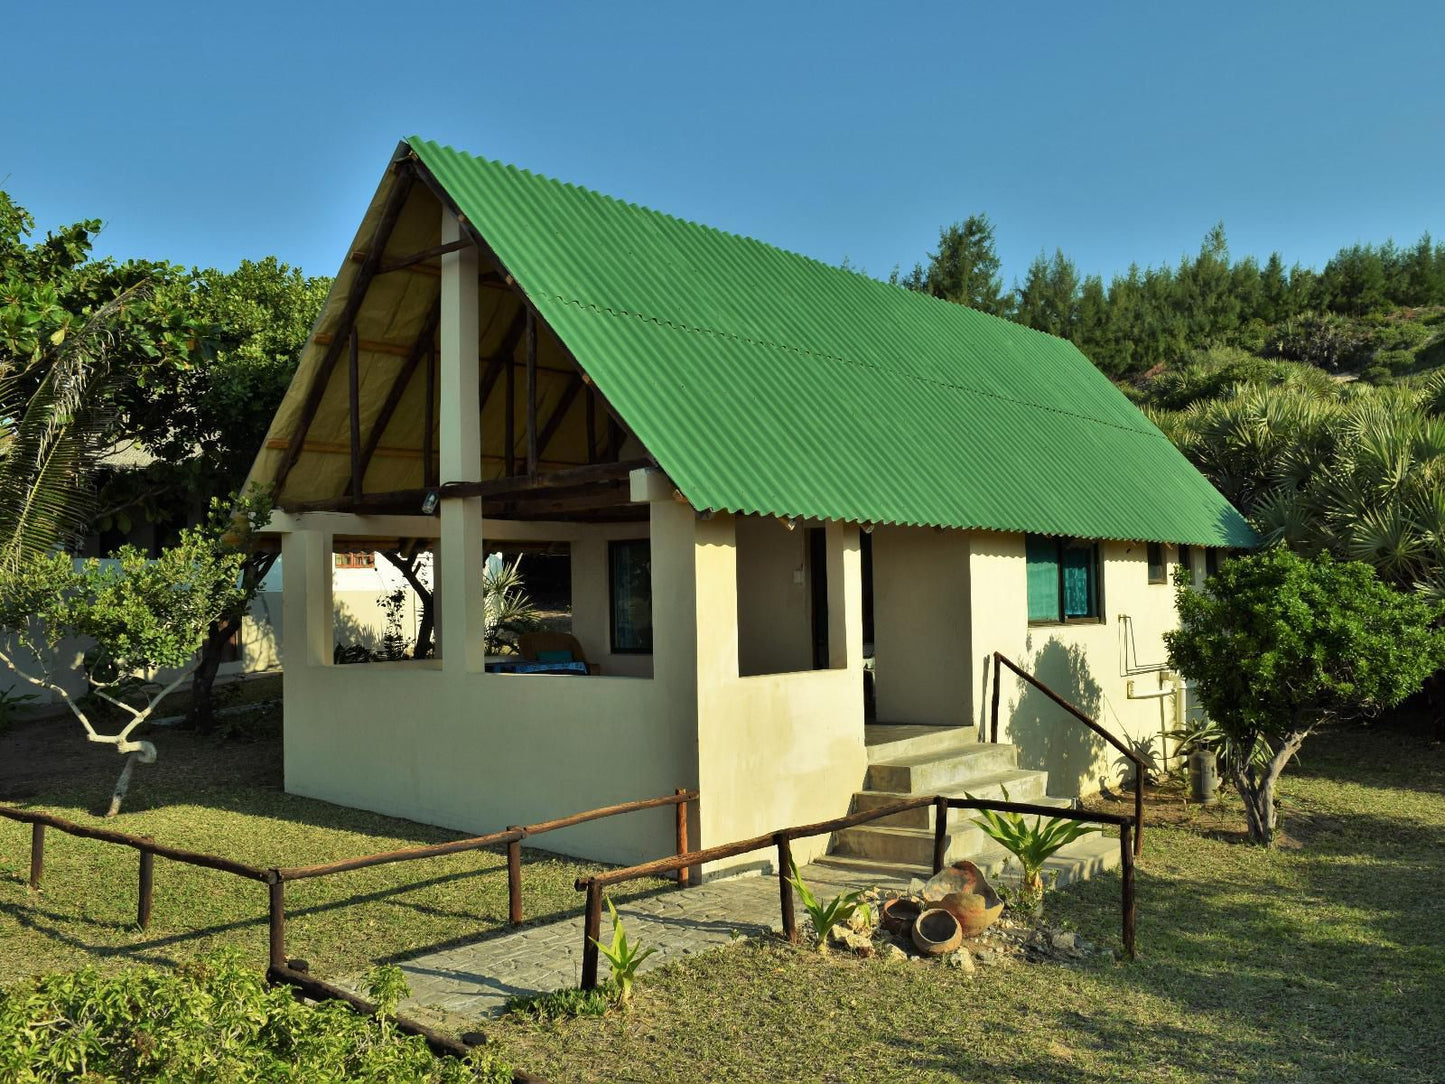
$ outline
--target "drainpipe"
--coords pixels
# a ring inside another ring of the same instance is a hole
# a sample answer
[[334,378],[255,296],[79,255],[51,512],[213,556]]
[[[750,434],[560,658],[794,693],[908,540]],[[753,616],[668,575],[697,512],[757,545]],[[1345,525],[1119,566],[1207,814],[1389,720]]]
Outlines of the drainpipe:
[[[1168,681],[1168,686],[1155,690],[1136,690],[1135,681],[1130,678],[1126,683],[1126,698],[1133,700],[1173,698],[1173,729],[1182,730],[1184,723],[1186,706],[1187,684],[1179,675],[1161,671],[1158,676],[1161,683]],[[1164,771],[1168,771],[1169,751],[1168,731],[1161,726],[1161,766]]]

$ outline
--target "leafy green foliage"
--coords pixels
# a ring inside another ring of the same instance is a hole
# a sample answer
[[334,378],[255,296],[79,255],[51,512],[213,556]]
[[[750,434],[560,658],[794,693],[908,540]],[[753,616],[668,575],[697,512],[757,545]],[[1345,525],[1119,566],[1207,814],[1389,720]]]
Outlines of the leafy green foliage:
[[513,1073],[488,1050],[479,1047],[465,1060],[434,1058],[422,1038],[400,1036],[387,1021],[362,1017],[340,1001],[308,1006],[297,1001],[287,987],[268,988],[260,974],[243,966],[236,955],[222,955],[169,972],[139,967],[105,977],[93,969],[57,973],[0,989],[0,1079],[36,1084],[89,1080],[220,1082],[239,1084],[280,1080],[434,1082],[510,1081]]
[[525,591],[520,565],[522,558],[520,554],[509,564],[499,556],[489,557],[483,571],[483,582],[486,653],[493,654],[515,651],[517,638],[520,634],[534,630],[539,626],[538,612]]
[[614,982],[609,981],[589,990],[571,987],[540,994],[518,996],[508,999],[505,1008],[506,1013],[530,1018],[543,1023],[580,1017],[605,1015],[620,999],[620,990]]
[[[1393,590],[1362,562],[1337,562],[1325,554],[1310,559],[1279,547],[1227,561],[1200,592],[1181,582],[1176,589],[1180,628],[1165,635],[1170,665],[1196,683],[1203,706],[1222,732],[1227,768],[1246,803],[1252,839],[1269,844],[1277,821],[1273,798],[1276,779],[1311,731],[1322,722],[1371,714],[1399,703],[1445,662],[1445,633],[1435,626],[1442,608],[1422,597]],[[1267,760],[1257,749],[1261,742],[1269,748]]]
[[795,863],[790,859],[790,882],[798,894],[808,916],[814,939],[813,947],[821,952],[826,948],[828,936],[836,925],[845,925],[865,906],[862,890],[845,891],[825,902],[820,901],[803,880]]
[[607,904],[612,920],[612,938],[610,944],[605,945],[596,939],[592,939],[599,950],[607,959],[611,967],[611,981],[616,990],[618,1003],[624,1004],[629,1002],[637,970],[641,963],[656,951],[655,947],[641,948],[629,941],[615,906],[609,898]]
[[[1063,817],[1043,818],[1041,814],[1035,816],[1031,825],[1025,814],[1009,811],[981,809],[973,822],[987,835],[1002,846],[1019,861],[1022,870],[1021,889],[1025,900],[1036,905],[1041,898],[1043,890],[1042,869],[1044,863],[1066,845],[1087,834],[1101,832],[1103,827]],[[1003,789],[1004,800],[1009,800],[1008,791]]]
[[977,214],[941,229],[937,252],[929,253],[927,266],[919,264],[900,281],[895,270],[894,280],[907,288],[986,312],[1003,315],[1009,307],[999,275],[1001,265],[996,252],[994,228],[987,215]]

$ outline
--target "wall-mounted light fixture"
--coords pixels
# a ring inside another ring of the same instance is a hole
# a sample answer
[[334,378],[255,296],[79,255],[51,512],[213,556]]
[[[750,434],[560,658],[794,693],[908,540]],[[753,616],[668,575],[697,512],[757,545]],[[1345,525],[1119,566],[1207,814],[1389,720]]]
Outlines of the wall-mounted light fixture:
[[429,490],[426,494],[422,502],[421,507],[422,514],[429,516],[435,513],[439,504],[439,492],[436,490]]

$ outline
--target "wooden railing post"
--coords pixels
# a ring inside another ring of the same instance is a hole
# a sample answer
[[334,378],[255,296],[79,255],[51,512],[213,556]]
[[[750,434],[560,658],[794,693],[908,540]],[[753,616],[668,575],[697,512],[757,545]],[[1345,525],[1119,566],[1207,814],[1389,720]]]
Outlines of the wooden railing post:
[[[509,920],[512,925],[520,925],[523,921],[523,912],[521,882],[521,837],[516,838],[507,843],[507,860],[509,907]],[[510,826],[508,831],[517,831],[516,826]]]
[[947,830],[948,800],[946,796],[940,795],[934,799],[934,831],[933,872],[936,874],[942,871],[945,863],[948,840]]
[[39,822],[32,822],[32,833],[30,863],[29,886],[32,890],[38,890],[42,880],[44,860],[45,825]]
[[1125,950],[1131,959],[1136,957],[1136,913],[1134,856],[1131,844],[1131,825],[1126,823],[1120,826],[1121,874],[1122,937]]
[[154,856],[152,852],[145,850],[139,850],[139,885],[137,909],[137,924],[141,930],[147,929],[151,920],[153,896],[153,874]]
[[587,884],[587,896],[584,933],[583,958],[580,987],[584,990],[594,989],[597,985],[601,912],[602,906],[602,885],[593,877]]
[[284,881],[276,871],[272,869],[271,874],[272,878],[268,884],[269,894],[268,918],[269,926],[269,967],[274,968],[286,968],[285,936]]
[[791,881],[792,862],[789,835],[785,832],[778,832],[774,837],[777,847],[778,871],[782,925],[785,939],[791,943],[798,941],[798,934],[795,913],[794,890]]
[[1143,789],[1143,781],[1144,771],[1142,765],[1136,765],[1135,792],[1135,807],[1134,812],[1136,829],[1134,834],[1133,853],[1135,858],[1142,857],[1142,842],[1144,823],[1144,817],[1143,804],[1144,800]]
[[998,730],[999,724],[1000,690],[1001,667],[1002,657],[996,650],[993,654],[993,668],[991,696],[991,742],[997,745],[999,736]]
[[[685,788],[677,788],[675,793],[680,797],[675,806],[676,816],[676,827],[677,855],[685,855],[689,851],[687,801],[681,797],[686,793]],[[688,887],[690,882],[690,867],[684,866],[677,871],[677,879],[679,887]]]

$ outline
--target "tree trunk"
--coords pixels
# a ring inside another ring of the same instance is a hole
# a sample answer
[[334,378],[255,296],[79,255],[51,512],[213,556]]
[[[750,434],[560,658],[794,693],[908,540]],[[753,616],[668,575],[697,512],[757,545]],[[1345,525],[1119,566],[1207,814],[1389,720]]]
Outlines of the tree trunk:
[[192,679],[191,698],[186,725],[201,732],[208,732],[214,727],[214,684],[226,645],[234,634],[240,630],[251,603],[279,555],[272,552],[251,553],[243,563],[241,571],[242,600],[239,607],[212,623],[201,649],[199,662]]
[[432,590],[424,585],[417,574],[415,555],[409,560],[396,551],[384,551],[383,555],[400,573],[419,598],[422,608],[413,655],[415,659],[430,658],[433,652],[434,620],[434,598]]
[[1262,767],[1252,763],[1240,764],[1232,760],[1228,767],[1244,805],[1250,841],[1267,847],[1272,845],[1278,824],[1278,817],[1275,801],[1276,784],[1285,767],[1297,752],[1310,731],[1310,726],[1293,730],[1287,734],[1267,765]]

